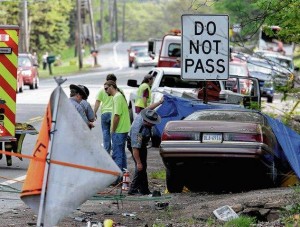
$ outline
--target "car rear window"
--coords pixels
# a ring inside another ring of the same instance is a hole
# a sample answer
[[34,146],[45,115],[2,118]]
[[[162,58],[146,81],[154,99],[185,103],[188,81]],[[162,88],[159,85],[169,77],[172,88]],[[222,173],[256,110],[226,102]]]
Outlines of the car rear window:
[[133,51],[139,52],[142,51],[147,51],[147,46],[132,46],[131,49]]
[[18,60],[18,66],[23,67],[30,67],[31,66],[31,62],[29,58],[27,57],[19,57]]
[[168,87],[181,88],[199,88],[199,82],[197,81],[183,81],[180,76],[181,75],[164,75],[160,83],[159,87],[164,87],[164,86]]
[[253,112],[237,111],[215,111],[209,110],[211,111],[198,111],[193,113],[185,118],[184,120],[207,120],[220,121],[241,122],[250,122],[255,123],[264,124],[264,117],[258,113]]
[[247,69],[244,66],[235,64],[230,64],[229,67],[229,74],[231,75],[235,75],[245,77],[249,76],[248,75]]

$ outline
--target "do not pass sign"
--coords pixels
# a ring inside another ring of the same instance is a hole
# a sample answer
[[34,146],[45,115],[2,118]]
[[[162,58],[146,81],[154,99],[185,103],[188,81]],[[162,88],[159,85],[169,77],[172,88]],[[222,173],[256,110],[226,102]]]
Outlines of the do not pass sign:
[[229,19],[228,15],[182,15],[182,46],[181,50],[182,64],[182,79],[201,80],[224,80],[228,79],[229,71]]

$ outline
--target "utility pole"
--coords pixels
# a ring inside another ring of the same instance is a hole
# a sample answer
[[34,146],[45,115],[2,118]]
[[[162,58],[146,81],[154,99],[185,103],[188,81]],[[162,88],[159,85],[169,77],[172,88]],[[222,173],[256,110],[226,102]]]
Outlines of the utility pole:
[[126,4],[126,0],[123,0],[123,4],[122,17],[122,42],[126,41],[125,40],[125,16]]
[[77,49],[79,65],[79,69],[82,69],[83,65],[82,60],[82,39],[81,35],[82,37],[81,24],[81,0],[77,0],[77,31],[78,33],[77,38],[78,36],[77,41]]
[[101,35],[100,40],[102,44],[103,42],[103,29],[104,23],[103,19],[104,5],[103,0],[100,0],[100,37]]
[[113,15],[114,11],[113,10],[113,6],[111,1],[109,1],[109,16],[110,32],[110,41],[112,42],[114,41],[113,32],[113,25],[114,25],[113,21],[114,17]]
[[28,25],[28,15],[27,0],[23,0],[23,21],[24,25],[23,23],[24,28],[23,33],[24,31],[24,51],[28,53],[29,51],[29,42]]
[[118,19],[117,4],[117,0],[114,0],[114,4],[113,8],[114,12],[114,24],[115,28],[114,26],[115,30],[115,40],[117,41],[119,40],[118,29]]
[[90,20],[91,32],[92,34],[91,35],[92,41],[91,39],[92,43],[92,48],[93,46],[92,54],[94,58],[94,66],[97,66],[98,65],[97,60],[96,42],[95,35],[95,30],[93,17],[93,13],[91,5],[91,0],[88,0],[88,7]]

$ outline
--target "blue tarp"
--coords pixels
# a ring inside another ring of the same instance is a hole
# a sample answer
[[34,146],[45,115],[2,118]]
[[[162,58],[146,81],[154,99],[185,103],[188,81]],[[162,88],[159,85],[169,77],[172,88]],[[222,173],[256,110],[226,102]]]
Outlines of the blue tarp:
[[[205,104],[198,100],[192,100],[179,97],[172,96],[164,93],[164,104],[157,109],[157,113],[162,117],[161,123],[155,126],[154,131],[154,135],[161,136],[163,130],[165,126],[168,121],[176,120],[180,120],[184,118],[190,114],[198,110],[217,109],[240,109],[244,107],[237,105],[224,104],[212,103]],[[280,120],[274,119],[267,115],[262,114],[267,118],[268,122],[272,129],[275,135],[280,146],[279,154],[281,153],[285,154],[279,158],[283,158],[287,159],[290,165],[298,177],[300,179],[300,135],[288,127],[284,125]],[[278,155],[278,151],[275,151]]]

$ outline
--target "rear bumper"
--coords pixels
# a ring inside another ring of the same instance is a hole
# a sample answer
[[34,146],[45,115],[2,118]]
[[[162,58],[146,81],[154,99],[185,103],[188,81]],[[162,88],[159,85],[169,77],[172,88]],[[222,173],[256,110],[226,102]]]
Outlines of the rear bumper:
[[163,141],[160,146],[160,154],[162,158],[179,158],[177,157],[186,158],[200,157],[233,158],[246,158],[255,159],[264,157],[266,155],[274,155],[270,148],[266,145],[262,143],[240,143],[242,142],[236,143],[231,142],[226,144],[225,142],[216,144],[210,143],[211,144],[205,143],[198,143],[200,142],[194,143],[188,142],[184,143],[180,142],[180,143],[169,142]]

